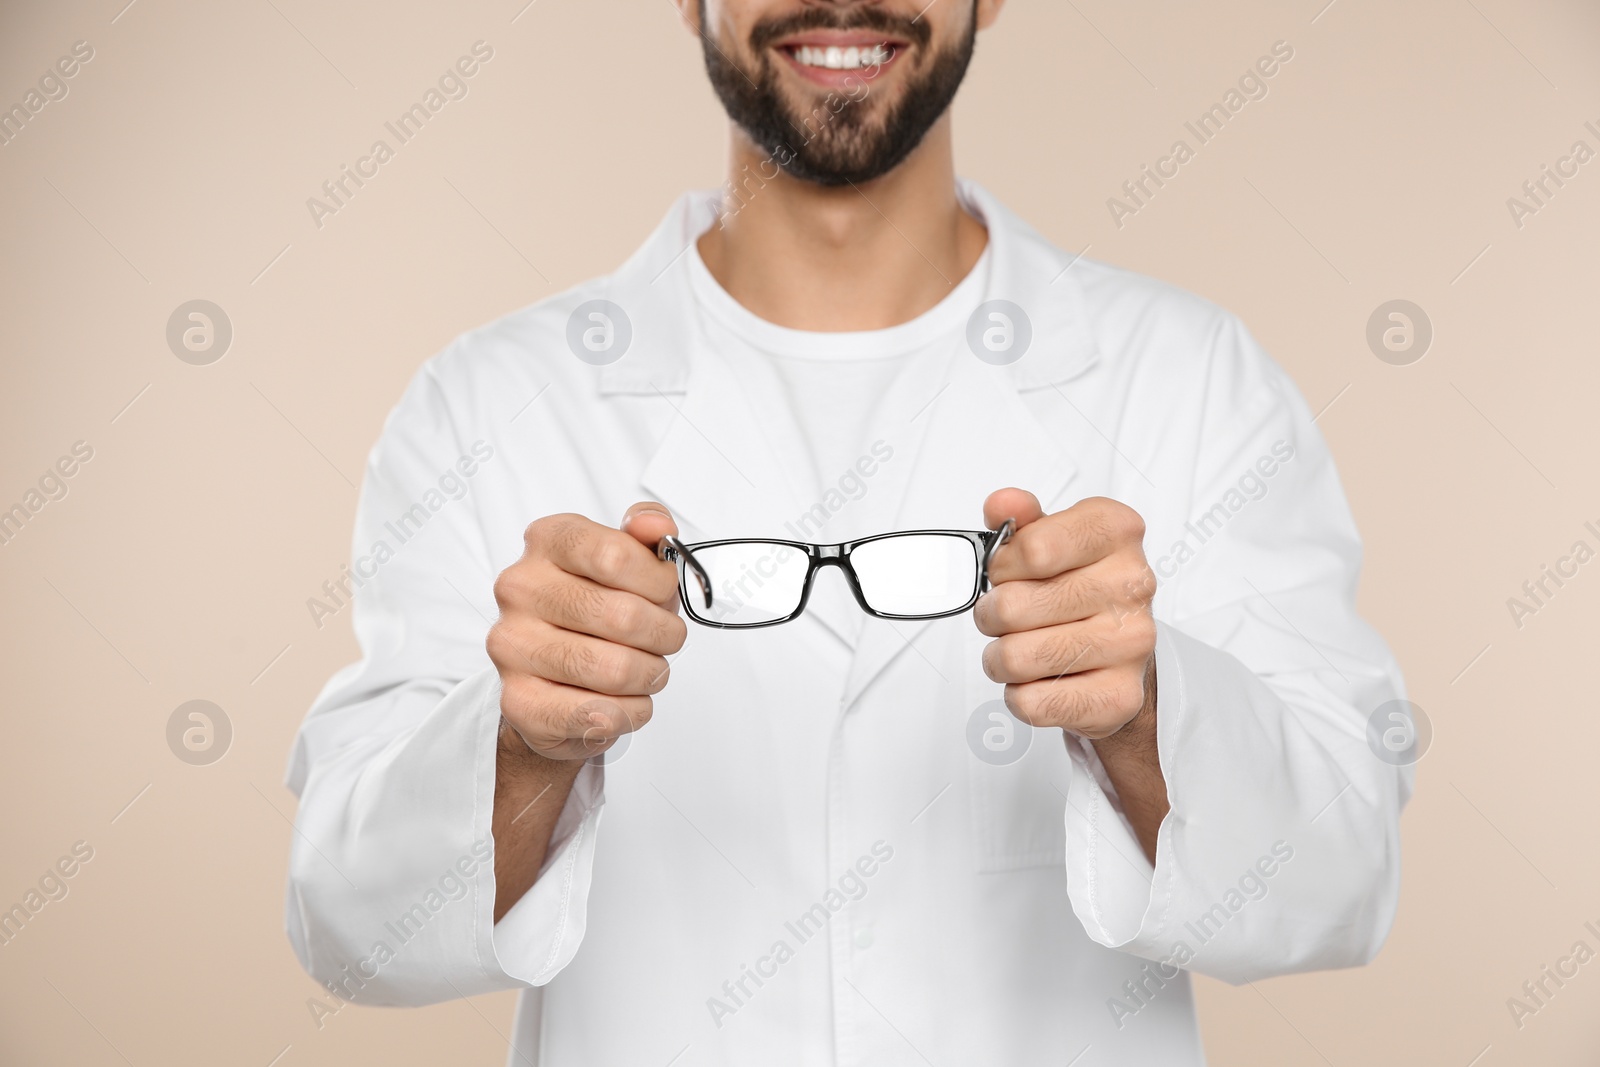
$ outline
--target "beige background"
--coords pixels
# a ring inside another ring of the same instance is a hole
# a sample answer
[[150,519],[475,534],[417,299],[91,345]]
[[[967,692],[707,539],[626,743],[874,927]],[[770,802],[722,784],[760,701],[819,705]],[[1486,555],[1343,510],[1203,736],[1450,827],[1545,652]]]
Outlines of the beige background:
[[[0,103],[12,104],[80,38],[96,55],[1,153],[0,508],[9,508],[79,439],[95,456],[0,554],[3,625],[0,906],[10,907],[79,839],[95,856],[0,954],[0,1062],[11,1064],[501,1063],[511,995],[406,1012],[348,1008],[318,1031],[305,1004],[318,988],[299,970],[283,934],[281,893],[294,801],[278,782],[297,722],[322,681],[356,654],[346,612],[316,630],[304,603],[344,560],[364,453],[415,367],[459,332],[611,268],[636,246],[680,189],[719,182],[724,128],[696,50],[664,0],[470,0],[446,4],[270,0],[5,3],[0,11]],[[1065,247],[1176,282],[1237,311],[1301,385],[1336,453],[1369,550],[1362,605],[1392,642],[1437,733],[1405,820],[1406,871],[1399,923],[1373,967],[1234,988],[1199,982],[1203,1028],[1214,1063],[1228,1065],[1594,1064],[1600,1057],[1600,962],[1591,963],[1519,1031],[1505,1001],[1600,922],[1594,771],[1600,755],[1592,670],[1600,562],[1588,566],[1518,630],[1505,602],[1600,519],[1593,440],[1599,159],[1517,228],[1505,200],[1600,123],[1600,6],[1581,0],[1237,0],[1188,6],[1144,0],[1015,0],[981,48],[956,110],[959,165]],[[304,203],[479,38],[495,49],[463,100],[451,103],[336,216],[315,228]],[[1256,101],[1119,230],[1105,203],[1280,38],[1296,53]],[[1437,332],[1427,357],[1408,367],[1379,362],[1363,339],[1368,315],[1392,297],[1420,303]],[[227,356],[209,367],[180,363],[164,342],[167,316],[194,297],[218,302],[235,328]],[[232,749],[210,767],[180,763],[164,737],[172,709],[196,697],[216,701],[233,722]]]

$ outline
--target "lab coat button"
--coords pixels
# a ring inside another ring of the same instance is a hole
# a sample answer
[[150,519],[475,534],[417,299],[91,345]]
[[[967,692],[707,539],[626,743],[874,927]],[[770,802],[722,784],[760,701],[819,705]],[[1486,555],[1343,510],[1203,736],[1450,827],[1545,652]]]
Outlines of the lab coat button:
[[870,929],[863,928],[856,931],[854,937],[854,941],[855,945],[858,949],[865,950],[870,948],[874,942],[874,938]]

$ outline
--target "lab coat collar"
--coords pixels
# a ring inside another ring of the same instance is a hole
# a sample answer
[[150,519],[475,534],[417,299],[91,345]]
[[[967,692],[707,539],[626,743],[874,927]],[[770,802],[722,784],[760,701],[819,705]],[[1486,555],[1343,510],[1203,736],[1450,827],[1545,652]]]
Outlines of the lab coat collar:
[[[1020,306],[1030,318],[1034,342],[1027,355],[1004,369],[1017,390],[1045,388],[1081,375],[1100,358],[1080,281],[1073,269],[1080,256],[1062,252],[975,182],[959,179],[958,192],[963,202],[986,223],[990,237],[991,279],[984,299],[1006,299]],[[702,190],[681,195],[646,242],[606,282],[602,295],[623,307],[635,327],[630,348],[622,359],[601,369],[599,379],[601,395],[684,392],[694,355],[670,343],[682,333],[671,328],[691,299],[685,262],[693,244],[718,218],[719,190]]]
[[[1072,256],[1055,248],[976,184],[962,182],[961,197],[987,224],[990,236],[990,276],[981,300],[1005,299],[1024,309],[1033,337],[1023,358],[1002,367],[979,361],[958,338],[933,374],[908,380],[884,399],[883,424],[892,428],[895,457],[874,474],[862,499],[851,503],[850,526],[864,534],[927,527],[980,528],[982,499],[996,488],[1013,484],[1034,490],[1049,511],[1060,506],[1077,468],[1060,440],[1033,416],[1020,392],[1062,386],[1087,371],[1099,359]],[[778,377],[766,361],[736,361],[710,350],[682,350],[684,309],[695,306],[685,262],[693,243],[716,219],[716,192],[683,196],[643,247],[613,275],[603,295],[630,317],[633,339],[623,359],[600,369],[601,393],[653,396],[678,412],[643,473],[644,486],[672,510],[689,540],[731,536],[768,536],[800,540],[793,522],[819,499],[810,460]],[[813,599],[805,615],[857,649],[844,698],[851,704],[889,664],[907,651],[931,623],[862,619],[853,604]]]

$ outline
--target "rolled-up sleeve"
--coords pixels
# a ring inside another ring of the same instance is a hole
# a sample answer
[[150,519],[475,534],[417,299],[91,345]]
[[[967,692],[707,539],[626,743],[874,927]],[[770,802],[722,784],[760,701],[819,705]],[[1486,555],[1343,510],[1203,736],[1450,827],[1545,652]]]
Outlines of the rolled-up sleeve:
[[1147,861],[1091,744],[1069,740],[1074,769],[1066,810],[1068,888],[1073,909],[1092,939],[1139,956],[1237,983],[1277,974],[1362,964],[1376,955],[1392,923],[1400,887],[1399,813],[1411,789],[1411,770],[1382,757],[1368,744],[1368,717],[1404,693],[1401,675],[1385,643],[1355,610],[1361,546],[1331,458],[1299,393],[1230,316],[1217,334],[1203,397],[1206,408],[1188,512],[1158,526],[1178,533],[1187,549],[1168,556],[1157,599],[1157,745],[1171,809],[1159,829],[1155,863]]
[[319,626],[349,610],[363,658],[333,677],[308,712],[292,752],[286,785],[301,798],[291,848],[286,918],[289,937],[305,970],[342,998],[360,1003],[415,1005],[547,982],[571,960],[582,937],[595,840],[603,799],[603,767],[583,767],[562,810],[540,877],[496,926],[492,831],[501,684],[483,646],[495,609],[491,591],[495,577],[473,501],[474,474],[495,461],[494,445],[460,429],[437,379],[436,360],[422,369],[388,420],[370,459],[361,493],[350,572],[307,606]]

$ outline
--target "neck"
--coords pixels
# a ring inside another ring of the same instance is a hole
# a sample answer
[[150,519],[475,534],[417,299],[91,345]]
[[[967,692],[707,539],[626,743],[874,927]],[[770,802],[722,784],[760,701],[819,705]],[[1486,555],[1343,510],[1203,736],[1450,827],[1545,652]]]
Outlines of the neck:
[[725,213],[698,241],[699,252],[711,274],[742,306],[766,320],[790,328],[827,332],[881,329],[911,320],[937,304],[974,267],[988,239],[984,227],[961,207],[956,193],[948,114],[933,127],[916,150],[891,172],[867,183],[829,188],[777,174],[767,154],[735,128]]

